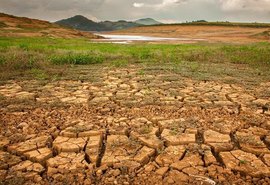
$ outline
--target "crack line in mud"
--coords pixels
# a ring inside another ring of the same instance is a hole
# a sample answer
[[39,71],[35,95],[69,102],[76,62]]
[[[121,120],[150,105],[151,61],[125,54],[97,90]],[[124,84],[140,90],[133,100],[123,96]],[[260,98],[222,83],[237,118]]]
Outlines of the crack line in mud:
[[97,167],[100,167],[102,159],[105,153],[107,141],[108,131],[108,129],[106,129],[104,135],[103,141],[102,142],[102,146],[101,146],[97,161],[96,163]]
[[234,149],[236,146],[239,150],[241,148],[240,145],[239,141],[237,140],[237,136],[234,134],[236,134],[236,130],[235,132],[231,132],[230,135],[231,140],[234,145]]

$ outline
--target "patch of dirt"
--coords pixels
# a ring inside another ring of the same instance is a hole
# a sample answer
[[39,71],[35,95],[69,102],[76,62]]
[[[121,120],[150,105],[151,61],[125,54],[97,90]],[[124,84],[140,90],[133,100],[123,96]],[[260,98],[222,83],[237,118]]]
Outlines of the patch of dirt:
[[[0,109],[0,184],[140,184],[270,184],[270,178],[270,123],[269,110],[264,109],[270,102],[270,97],[260,95],[268,86],[264,83],[251,93],[241,85],[210,81],[198,81],[182,78],[181,76],[166,74],[175,80],[169,84],[162,78],[165,74],[137,75],[139,68],[134,68],[115,69],[107,68],[101,73],[97,74],[99,82],[64,81],[40,83],[33,81],[8,81],[0,87],[1,104]],[[154,97],[154,101],[149,101],[150,96]]]
[[[164,25],[160,26],[155,26],[137,27],[133,28],[124,30],[110,32],[113,34],[134,35],[152,36],[161,37],[169,38],[167,37],[187,39],[188,40],[182,40],[166,41],[166,43],[184,43],[205,42],[216,43],[220,42],[227,43],[244,43],[263,42],[261,41],[269,42],[269,28],[254,28],[250,27],[224,26],[218,26],[196,25]],[[198,40],[191,40],[194,39],[203,39],[202,41]]]

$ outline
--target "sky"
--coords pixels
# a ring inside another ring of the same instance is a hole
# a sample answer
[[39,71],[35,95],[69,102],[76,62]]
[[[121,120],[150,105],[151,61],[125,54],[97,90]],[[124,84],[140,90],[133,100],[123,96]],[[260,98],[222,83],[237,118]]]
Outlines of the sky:
[[136,20],[142,18],[146,18],[150,17],[165,23],[172,23],[198,20],[217,21],[246,22],[270,22],[270,0],[0,0],[0,12],[21,16],[46,20],[53,22],[58,20],[76,15],[82,15],[95,21],[99,21],[110,20],[114,21],[119,20]]

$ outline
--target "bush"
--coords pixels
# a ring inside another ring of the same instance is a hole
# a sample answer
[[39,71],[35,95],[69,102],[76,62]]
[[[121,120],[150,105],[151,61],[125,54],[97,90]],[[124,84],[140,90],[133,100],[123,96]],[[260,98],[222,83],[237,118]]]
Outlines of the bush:
[[0,61],[1,69],[0,71],[5,71],[22,70],[26,70],[34,68],[39,68],[44,65],[43,55],[35,52],[30,52],[19,50],[9,50],[8,52],[4,53],[0,53]]
[[82,65],[93,64],[102,63],[104,60],[105,59],[101,56],[95,56],[88,54],[64,54],[66,55],[61,54],[59,55],[55,55],[50,57],[50,62],[57,65],[69,64],[76,65]]

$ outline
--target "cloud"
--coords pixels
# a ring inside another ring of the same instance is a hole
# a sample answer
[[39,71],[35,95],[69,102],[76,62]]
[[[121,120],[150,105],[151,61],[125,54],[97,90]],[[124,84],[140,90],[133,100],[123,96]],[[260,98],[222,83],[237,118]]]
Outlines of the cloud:
[[16,15],[52,21],[70,17],[79,14],[95,20],[112,20],[114,21],[122,19],[129,20],[135,20],[141,18],[149,17],[166,22],[178,22],[198,20],[204,19],[210,21],[231,21],[262,22],[270,22],[270,0],[0,0],[0,12]]
[[99,10],[100,7],[104,4],[105,0],[56,0],[58,1],[52,0],[29,0],[22,2],[22,0],[0,0],[0,12],[3,12],[20,16],[24,16],[52,21],[54,21],[65,18],[73,16],[79,14],[83,15],[93,20],[99,20],[95,15]]
[[178,4],[184,1],[182,0],[183,1],[177,0],[163,0],[162,5],[165,6],[173,4]]
[[93,11],[94,11],[98,9],[102,6],[105,0],[69,0],[67,4],[67,0],[56,0],[58,1],[52,0],[48,0],[49,2],[47,8],[51,10],[67,10],[74,9],[86,12]]
[[16,11],[20,13],[26,12],[30,10],[37,9],[40,7],[45,5],[46,4],[45,1],[35,0],[29,0],[25,2],[22,3],[21,1],[17,0],[0,0],[0,4],[1,4],[0,8],[3,9],[8,10],[12,10]]
[[254,11],[258,12],[265,11],[270,11],[270,0],[219,0],[221,5],[222,10],[227,11]]
[[137,2],[133,3],[133,6],[136,8],[140,8],[145,7],[150,8],[154,8],[159,10],[160,9],[166,8],[170,6],[174,6],[178,5],[182,3],[185,3],[189,0],[163,0],[158,2],[152,3],[151,2],[147,3]]
[[181,3],[183,1],[177,0],[163,0],[162,3],[156,5],[156,8],[160,9],[170,6],[174,5],[172,6],[174,6]]
[[144,6],[144,3],[133,3],[133,6],[136,8],[140,8]]

